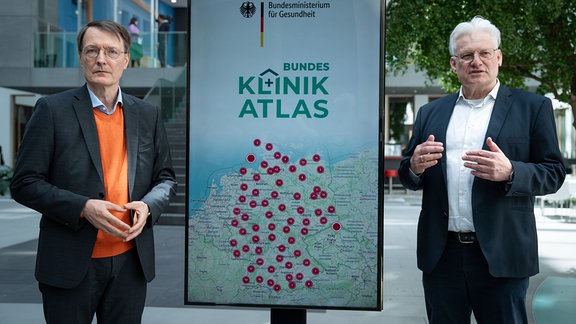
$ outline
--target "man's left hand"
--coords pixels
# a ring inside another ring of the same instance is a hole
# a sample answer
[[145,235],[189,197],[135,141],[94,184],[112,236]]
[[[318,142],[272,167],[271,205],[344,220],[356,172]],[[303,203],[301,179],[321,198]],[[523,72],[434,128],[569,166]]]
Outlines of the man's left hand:
[[139,235],[142,231],[146,223],[147,219],[149,215],[149,208],[147,204],[141,201],[133,201],[135,202],[130,202],[124,205],[124,209],[125,208],[133,211],[132,227],[127,231],[128,235],[124,240],[126,242],[130,241]]
[[489,136],[486,141],[486,142],[491,151],[481,150],[465,152],[462,158],[465,167],[471,169],[471,174],[479,178],[494,181],[508,181],[513,168],[510,161],[491,138]]

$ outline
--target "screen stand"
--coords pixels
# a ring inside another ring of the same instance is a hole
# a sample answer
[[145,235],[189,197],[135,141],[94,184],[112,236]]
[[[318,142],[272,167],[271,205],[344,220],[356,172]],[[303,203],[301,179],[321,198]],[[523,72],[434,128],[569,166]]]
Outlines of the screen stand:
[[306,309],[289,309],[271,308],[271,324],[306,324]]

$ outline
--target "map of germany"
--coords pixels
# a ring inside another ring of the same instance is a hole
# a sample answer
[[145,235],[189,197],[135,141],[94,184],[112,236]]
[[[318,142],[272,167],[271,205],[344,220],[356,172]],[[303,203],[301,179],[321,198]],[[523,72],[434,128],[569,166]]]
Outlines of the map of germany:
[[194,303],[223,304],[290,305],[317,307],[374,308],[378,303],[379,254],[378,227],[378,159],[377,148],[348,154],[347,158],[334,163],[320,152],[299,157],[274,144],[255,139],[252,144],[252,150],[239,158],[237,170],[212,180],[208,195],[199,208],[190,213],[188,224],[188,265],[187,300]]

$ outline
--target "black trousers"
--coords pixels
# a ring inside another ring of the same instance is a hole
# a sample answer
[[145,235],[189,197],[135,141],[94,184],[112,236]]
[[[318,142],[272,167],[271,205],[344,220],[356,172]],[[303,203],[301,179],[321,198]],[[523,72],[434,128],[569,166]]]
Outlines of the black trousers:
[[488,272],[488,265],[478,243],[461,243],[455,238],[449,238],[445,251],[439,263],[432,272],[423,274],[423,283],[428,319],[431,324],[470,324],[472,311],[479,324],[528,324],[525,302],[529,278],[495,278]]
[[95,314],[99,324],[112,324],[116,323],[137,324],[141,322],[146,296],[147,283],[144,277],[135,247],[129,251],[117,256],[112,257],[92,259],[91,265],[87,275],[77,287],[70,289],[64,289],[40,283],[39,287],[42,294],[44,314],[47,324],[91,324]]

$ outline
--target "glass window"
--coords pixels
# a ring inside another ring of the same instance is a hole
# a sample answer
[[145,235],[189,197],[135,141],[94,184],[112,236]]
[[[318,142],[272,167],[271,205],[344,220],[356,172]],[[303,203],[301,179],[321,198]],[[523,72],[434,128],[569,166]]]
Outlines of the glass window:
[[413,97],[389,97],[388,100],[389,107],[387,119],[388,139],[388,144],[392,144],[399,145],[403,149],[407,144],[411,135],[414,118],[414,106]]

